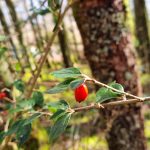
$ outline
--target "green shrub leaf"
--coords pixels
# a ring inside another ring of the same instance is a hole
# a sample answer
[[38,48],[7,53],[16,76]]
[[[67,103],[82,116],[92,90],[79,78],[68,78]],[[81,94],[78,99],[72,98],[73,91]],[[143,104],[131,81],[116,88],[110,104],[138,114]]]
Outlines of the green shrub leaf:
[[12,114],[18,112],[20,112],[26,110],[32,109],[35,105],[36,104],[35,99],[31,99],[33,98],[26,100],[25,99],[18,102],[17,101],[15,108],[13,104],[9,109],[9,113]]
[[5,137],[10,135],[15,134],[19,144],[20,145],[24,144],[24,143],[27,139],[29,137],[31,130],[31,123],[37,118],[41,116],[41,114],[39,113],[35,113],[37,114],[34,114],[28,118],[24,119],[16,120],[18,121],[14,122],[8,130],[9,131],[5,132],[4,131],[0,133],[0,142],[2,142]]
[[71,78],[67,79],[61,83],[60,83],[54,87],[46,91],[46,93],[50,94],[54,94],[62,92],[66,90],[67,90],[68,86],[69,88],[70,81],[71,83],[74,79],[75,78]]
[[[124,92],[124,89],[122,85],[115,82],[113,82],[108,85],[122,92]],[[116,92],[119,94],[120,94],[120,92]]]
[[70,119],[71,115],[70,113],[67,113],[58,118],[52,127],[51,127],[49,135],[50,135],[50,141],[52,142],[56,140],[59,136],[60,135],[64,132],[67,126]]
[[28,118],[24,120],[23,126],[24,124],[24,126],[29,124],[33,122],[33,121],[41,116],[41,113],[38,113],[34,114]]
[[4,139],[5,137],[5,132],[3,131],[1,132],[0,133],[0,142],[1,144]]
[[16,106],[17,109],[17,107],[20,108],[27,110],[25,109],[29,109],[34,108],[32,107],[36,104],[34,99],[31,98],[31,99],[19,101]]
[[54,102],[50,102],[46,103],[44,107],[45,109],[48,108],[56,108],[54,109],[58,110],[60,109],[65,110],[69,108],[69,104],[64,100],[59,100],[61,101]]
[[35,105],[42,107],[43,106],[44,98],[42,93],[38,91],[34,91],[36,92],[33,92],[32,96],[32,100],[33,98],[35,102]]
[[18,142],[19,146],[23,145],[27,140],[31,132],[31,124],[27,124],[29,125],[26,125],[20,128],[16,134],[16,138]]
[[61,109],[57,110],[51,117],[51,119],[57,119],[61,116],[66,113],[66,111]]
[[0,47],[0,59],[8,49],[5,47]]
[[23,81],[19,79],[20,80],[16,80],[14,83],[15,88],[16,86],[16,89],[23,93],[25,89],[25,85]]
[[72,67],[71,68],[67,68],[52,72],[51,75],[55,76],[53,77],[62,78],[70,78],[77,77],[81,75],[81,71],[80,73],[79,69]]
[[5,134],[5,136],[7,136],[15,133],[19,131],[18,130],[22,127],[24,123],[24,119],[19,119],[21,120],[18,120],[15,122],[13,124]]
[[121,94],[122,91],[123,92],[124,90],[124,88],[122,87],[123,86],[117,83],[114,82],[108,85],[110,86],[120,91],[121,91],[121,92],[117,92],[115,92],[110,89],[103,87],[98,90],[96,94],[96,102],[100,102],[101,103],[107,100],[113,99],[114,98],[118,98]]
[[81,85],[83,82],[84,84],[84,80],[86,79],[77,79],[73,81],[70,83],[71,90],[72,89],[74,89]]

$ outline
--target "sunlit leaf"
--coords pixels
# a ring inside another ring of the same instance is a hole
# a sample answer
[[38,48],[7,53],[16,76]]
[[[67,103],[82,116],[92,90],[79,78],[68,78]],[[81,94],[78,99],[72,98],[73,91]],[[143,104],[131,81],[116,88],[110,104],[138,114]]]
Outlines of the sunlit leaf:
[[19,101],[16,105],[16,108],[21,108],[27,110],[25,109],[29,109],[33,108],[33,105],[34,107],[36,103],[34,98],[33,100],[31,97],[31,99]]
[[20,63],[16,63],[15,66],[15,70],[19,72],[20,70],[21,72],[21,67]]

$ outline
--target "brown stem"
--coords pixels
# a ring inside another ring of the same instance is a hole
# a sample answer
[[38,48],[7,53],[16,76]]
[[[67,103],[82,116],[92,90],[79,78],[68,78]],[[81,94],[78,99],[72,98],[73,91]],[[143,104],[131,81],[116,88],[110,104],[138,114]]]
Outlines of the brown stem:
[[91,78],[84,74],[81,76],[85,77],[86,81],[91,81],[98,85],[100,85],[107,88],[112,90],[113,91],[117,92],[126,96],[127,96],[137,99],[141,101],[143,101],[143,98],[141,97],[136,96],[132,94],[122,91],[121,91],[110,86],[101,82]]
[[121,105],[132,104],[140,102],[150,101],[150,97],[141,98],[144,99],[142,101],[138,99],[134,99],[124,100],[120,100],[112,102],[110,102],[102,104],[99,104],[95,103],[97,104],[93,104],[86,106],[72,109],[74,110],[74,112],[84,111],[85,110],[96,109],[107,108],[105,107],[116,106]]

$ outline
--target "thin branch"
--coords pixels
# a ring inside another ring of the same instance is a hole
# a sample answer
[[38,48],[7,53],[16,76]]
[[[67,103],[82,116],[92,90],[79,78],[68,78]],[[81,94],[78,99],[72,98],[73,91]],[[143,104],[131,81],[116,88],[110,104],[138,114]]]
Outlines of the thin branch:
[[30,86],[27,94],[27,98],[28,98],[30,97],[35,86],[37,80],[40,74],[44,63],[46,59],[51,47],[53,43],[55,38],[60,30],[60,26],[64,17],[66,13],[72,5],[76,2],[78,1],[74,1],[74,2],[66,6],[65,10],[64,11],[58,20],[59,20],[56,30],[54,31],[50,40],[47,44],[45,48],[44,47],[45,52],[44,56],[42,58],[37,70],[37,72],[33,78],[31,85],[31,88]]
[[11,99],[7,97],[5,97],[4,100],[9,102],[12,103],[16,103],[16,101]]
[[76,112],[83,111],[93,109],[100,109],[104,108],[105,110],[106,107],[115,106],[121,105],[134,104],[139,102],[143,102],[150,101],[150,97],[141,98],[144,99],[142,101],[138,99],[134,99],[124,100],[120,100],[106,103],[102,104],[96,103],[95,104],[93,103],[90,105],[82,107],[76,108],[73,109],[75,113]]
[[122,91],[119,90],[112,87],[108,85],[103,83],[91,78],[84,74],[81,76],[85,77],[86,81],[92,81],[94,83],[103,87],[105,87],[112,90],[112,91],[117,92],[126,96],[128,96],[139,100],[142,101],[144,100],[144,98],[136,96],[132,94]]

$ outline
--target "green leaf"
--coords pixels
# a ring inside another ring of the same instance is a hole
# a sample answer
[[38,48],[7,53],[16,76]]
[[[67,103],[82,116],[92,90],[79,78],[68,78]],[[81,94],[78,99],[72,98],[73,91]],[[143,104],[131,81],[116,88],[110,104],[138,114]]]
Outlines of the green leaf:
[[33,92],[32,97],[32,99],[34,99],[36,105],[42,107],[43,106],[44,98],[42,93],[38,91],[34,91],[36,92]]
[[72,89],[74,89],[81,85],[83,82],[84,84],[85,79],[77,79],[73,81],[70,83],[71,90]]
[[41,113],[38,113],[34,114],[28,118],[24,120],[24,125],[23,123],[24,126],[29,124],[33,122],[33,121],[41,116]]
[[4,139],[5,137],[5,132],[3,131],[1,132],[0,133],[0,142],[1,144]]
[[15,133],[22,127],[24,123],[24,119],[21,119],[17,121],[13,123],[13,124],[5,134],[5,136],[7,136]]
[[58,118],[52,127],[51,126],[50,133],[50,141],[52,142],[56,140],[59,136],[61,134],[65,131],[66,128],[71,117],[71,113],[67,113]]
[[46,91],[46,93],[51,94],[59,93],[64,91],[67,90],[68,86],[69,88],[70,81],[71,83],[74,79],[75,78],[70,78],[68,79],[67,79],[61,83],[60,83],[54,87]]
[[77,77],[81,75],[81,71],[80,73],[79,69],[72,67],[71,68],[67,68],[52,72],[51,75],[55,76],[53,77],[62,78],[68,78]]
[[27,140],[31,132],[31,124],[27,124],[29,125],[24,126],[18,130],[18,133],[17,131],[16,136],[19,146],[23,145]]
[[15,65],[15,70],[19,72],[19,70],[20,72],[22,68],[21,67],[20,63],[17,62]]
[[100,102],[101,103],[105,101],[110,99],[117,98],[123,94],[121,92],[124,92],[124,89],[122,85],[114,82],[113,82],[109,84],[109,86],[114,88],[120,91],[120,92],[116,92],[111,90],[112,89],[105,88],[103,87],[98,90],[96,94],[96,102]]
[[[124,89],[122,85],[114,82],[113,82],[108,85],[122,92],[124,92]],[[116,92],[119,94],[120,94],[120,92]]]
[[1,58],[8,49],[5,47],[0,47],[0,56]]
[[33,100],[31,97],[31,99],[19,101],[16,105],[16,108],[20,108],[24,109],[24,110],[33,108],[33,105],[34,107],[36,103],[34,98]]
[[119,97],[120,95],[121,94],[112,91],[112,90],[105,88],[100,88],[96,94],[96,102],[100,102],[101,103],[107,100]]
[[18,108],[11,107],[9,110],[9,114],[11,114],[11,115],[15,113],[23,111],[23,108],[17,107]]
[[13,113],[21,112],[22,111],[32,109],[35,105],[36,104],[34,99],[30,99],[26,100],[24,99],[21,101],[17,102],[15,108],[13,104],[9,109],[9,114],[13,115]]
[[33,115],[28,118],[24,119],[16,120],[18,121],[14,122],[7,132],[1,132],[0,135],[1,135],[0,138],[0,142],[6,137],[4,136],[8,136],[12,134],[16,134],[17,139],[19,142],[19,144],[23,144],[25,142],[29,135],[31,130],[31,123],[36,119],[42,115],[39,113],[37,113]]
[[26,119],[22,119],[18,120],[12,124],[12,125],[7,132],[1,132],[0,135],[0,142],[2,142],[2,141],[5,137],[10,135],[12,134],[16,134],[16,137],[19,143],[19,145],[23,144],[27,139],[31,131],[31,123],[37,118],[41,116],[41,114],[39,113],[37,113],[35,114],[30,117]]
[[13,85],[17,88],[15,89],[17,89],[21,92],[23,93],[25,88],[25,85],[23,81],[19,79],[20,80],[16,80]]
[[51,117],[51,119],[57,119],[61,116],[66,113],[66,111],[61,109],[57,110]]
[[69,108],[69,104],[64,100],[61,100],[57,102],[52,102],[46,103],[44,107],[47,108],[51,107],[57,109],[57,110],[60,109],[65,110]]

